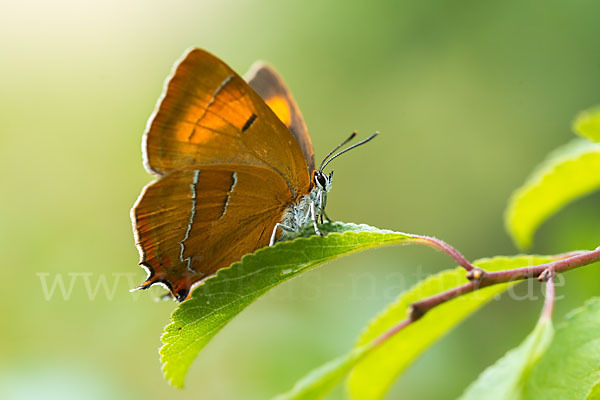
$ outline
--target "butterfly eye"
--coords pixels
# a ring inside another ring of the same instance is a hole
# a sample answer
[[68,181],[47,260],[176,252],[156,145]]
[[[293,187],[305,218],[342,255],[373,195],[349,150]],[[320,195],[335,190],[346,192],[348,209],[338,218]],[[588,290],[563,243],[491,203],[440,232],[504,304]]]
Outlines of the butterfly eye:
[[327,179],[324,174],[323,175],[320,171],[317,171],[316,175],[315,173],[315,182],[321,189],[325,189],[327,185]]

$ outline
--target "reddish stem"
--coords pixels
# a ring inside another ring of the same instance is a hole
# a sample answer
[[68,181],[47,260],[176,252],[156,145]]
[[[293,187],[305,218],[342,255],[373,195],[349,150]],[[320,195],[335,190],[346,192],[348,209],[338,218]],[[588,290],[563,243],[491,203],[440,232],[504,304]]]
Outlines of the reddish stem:
[[433,237],[418,235],[409,235],[418,239],[417,243],[431,247],[439,250],[445,253],[454,259],[461,266],[466,270],[469,271],[473,270],[475,267],[456,249],[447,243],[439,239]]
[[404,320],[395,325],[383,334],[374,340],[373,344],[375,347],[378,346],[403,329],[414,321],[409,318],[408,318]]
[[[439,305],[464,294],[472,292],[488,286],[537,277],[544,274],[541,278],[547,281],[545,305],[542,314],[542,318],[551,318],[555,296],[555,288],[553,276],[555,272],[563,272],[600,261],[600,246],[592,251],[582,251],[566,253],[567,258],[562,259],[548,263],[502,271],[488,272],[472,266],[467,275],[472,280],[462,285],[423,299],[412,304],[408,318],[395,325],[372,342],[375,347],[380,345],[411,324],[419,319],[429,311]],[[442,242],[436,240],[435,243]]]
[[554,306],[555,298],[555,289],[554,280],[552,272],[550,272],[548,277],[546,281],[546,292],[544,306],[542,313],[540,318],[550,320],[552,316]]

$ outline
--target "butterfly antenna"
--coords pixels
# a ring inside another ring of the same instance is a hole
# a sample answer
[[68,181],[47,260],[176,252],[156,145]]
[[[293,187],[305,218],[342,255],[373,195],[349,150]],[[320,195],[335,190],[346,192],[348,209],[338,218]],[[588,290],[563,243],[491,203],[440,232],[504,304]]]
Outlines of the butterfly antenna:
[[[336,154],[330,158],[320,166],[319,170],[321,170],[327,166],[332,160],[345,153],[351,150],[368,142],[378,135],[378,131],[372,134],[372,135],[365,139],[351,146]],[[353,137],[352,135],[351,138]],[[340,147],[339,145],[338,148]]]
[[323,169],[325,163],[330,156],[341,147],[348,143],[349,142],[358,134],[355,130],[348,138],[338,145],[331,151],[324,158],[318,170],[322,170],[322,167]]

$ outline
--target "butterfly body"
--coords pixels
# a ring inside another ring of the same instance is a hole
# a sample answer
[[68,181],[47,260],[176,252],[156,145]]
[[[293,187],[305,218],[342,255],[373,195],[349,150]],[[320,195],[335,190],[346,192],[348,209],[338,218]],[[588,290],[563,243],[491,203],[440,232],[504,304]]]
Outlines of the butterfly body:
[[313,225],[316,233],[319,234],[319,231],[316,225],[317,218],[324,210],[324,199],[326,194],[325,190],[317,185],[314,186],[308,195],[304,195],[296,202],[289,205],[284,211],[281,219],[274,229],[271,238],[270,245],[274,244],[277,231],[277,228],[281,228],[281,234],[278,239],[279,241],[294,239],[300,231],[304,230],[308,226]]

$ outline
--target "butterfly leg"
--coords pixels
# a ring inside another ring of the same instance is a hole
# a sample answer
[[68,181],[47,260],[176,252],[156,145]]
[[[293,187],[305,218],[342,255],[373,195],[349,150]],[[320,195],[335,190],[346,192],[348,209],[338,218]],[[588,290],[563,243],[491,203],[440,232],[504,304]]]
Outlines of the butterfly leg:
[[320,220],[320,223],[323,224],[324,222],[324,218],[326,219],[328,223],[331,223],[332,221],[329,217],[325,211],[327,200],[327,194],[325,191],[321,191],[320,196],[320,207],[318,211],[318,215]]
[[324,191],[321,191],[320,194],[320,204],[319,215],[320,223],[323,224],[324,222],[323,218],[324,216],[326,201],[326,196],[324,195]]
[[289,232],[294,232],[296,231],[292,228],[286,225],[279,223],[277,223],[274,228],[272,233],[269,246],[273,246],[275,242],[276,237],[277,229],[280,228]]
[[317,224],[317,218],[315,210],[315,206],[314,202],[311,202],[310,204],[311,216],[313,224],[314,230],[315,230],[315,234],[320,236],[324,236],[319,230]]

